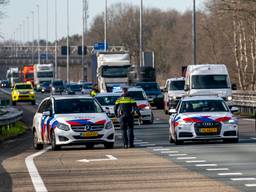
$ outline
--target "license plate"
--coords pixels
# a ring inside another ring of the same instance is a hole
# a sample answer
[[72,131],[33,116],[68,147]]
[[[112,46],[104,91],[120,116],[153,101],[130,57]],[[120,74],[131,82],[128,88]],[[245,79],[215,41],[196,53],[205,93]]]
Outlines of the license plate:
[[217,133],[218,132],[218,128],[201,128],[200,131],[202,133]]
[[94,137],[98,136],[98,132],[86,132],[82,134],[84,135],[82,136],[87,137]]
[[118,122],[117,118],[113,118],[112,121],[114,123]]

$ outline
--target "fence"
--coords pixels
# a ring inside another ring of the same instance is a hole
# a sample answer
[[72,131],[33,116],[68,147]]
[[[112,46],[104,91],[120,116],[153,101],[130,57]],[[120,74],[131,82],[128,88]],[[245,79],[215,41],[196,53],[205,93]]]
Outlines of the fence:
[[240,108],[242,113],[243,112],[252,114],[256,114],[256,92],[254,91],[242,91],[238,90],[240,91],[235,91],[233,94],[233,99],[234,105]]

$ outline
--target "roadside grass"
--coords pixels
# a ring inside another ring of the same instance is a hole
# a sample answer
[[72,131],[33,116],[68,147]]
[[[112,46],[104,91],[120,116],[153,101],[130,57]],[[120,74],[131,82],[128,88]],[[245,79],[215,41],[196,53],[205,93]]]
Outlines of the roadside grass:
[[3,140],[4,140],[15,137],[26,132],[26,126],[23,122],[19,121],[13,124],[8,127],[9,126],[1,127],[0,128],[0,141]]

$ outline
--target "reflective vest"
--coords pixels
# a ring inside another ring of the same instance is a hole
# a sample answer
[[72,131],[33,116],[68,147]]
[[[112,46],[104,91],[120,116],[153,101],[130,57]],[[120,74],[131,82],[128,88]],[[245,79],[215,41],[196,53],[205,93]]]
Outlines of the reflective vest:
[[123,96],[119,98],[115,103],[115,112],[116,116],[121,117],[119,116],[123,116],[132,117],[133,116],[133,112],[137,109],[136,102],[135,100],[128,96]]

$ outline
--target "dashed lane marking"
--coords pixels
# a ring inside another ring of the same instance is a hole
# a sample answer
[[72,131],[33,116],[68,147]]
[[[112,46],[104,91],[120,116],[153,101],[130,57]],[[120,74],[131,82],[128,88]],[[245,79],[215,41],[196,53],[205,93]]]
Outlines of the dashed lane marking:
[[256,179],[256,178],[230,178],[230,180],[235,181],[255,181]]
[[134,144],[148,144],[150,142],[134,142]]
[[50,147],[47,147],[47,148],[31,155],[27,157],[26,156],[25,162],[30,176],[35,190],[37,192],[46,192],[48,191],[37,169],[37,168],[34,163],[34,158],[41,155],[49,150]]
[[155,146],[157,144],[153,144],[147,143],[149,144],[140,144],[140,146],[145,147],[151,146]]
[[205,160],[193,160],[189,161],[186,161],[186,163],[205,163],[207,161]]
[[216,167],[218,165],[216,164],[197,164],[194,166],[201,167]]
[[182,156],[186,156],[188,154],[170,154],[167,156],[173,157]]
[[161,151],[162,154],[170,154],[171,152],[171,154],[175,153],[179,153],[179,151]]
[[162,147],[159,146],[155,146],[151,147],[146,147],[149,149],[158,149]]
[[171,149],[163,148],[157,148],[153,149],[153,151],[169,151]]
[[245,184],[246,187],[256,187],[256,184]]
[[253,138],[250,139],[255,140],[256,140],[256,138],[251,137]]
[[230,169],[228,168],[209,168],[205,170],[209,171],[228,171]]
[[231,173],[218,173],[219,176],[229,176],[240,175],[244,175],[242,173],[238,172],[235,172]]
[[186,160],[197,159],[197,157],[179,157],[176,159],[181,160]]

